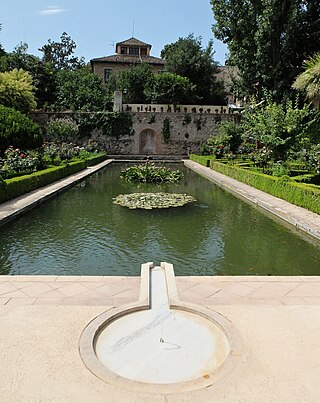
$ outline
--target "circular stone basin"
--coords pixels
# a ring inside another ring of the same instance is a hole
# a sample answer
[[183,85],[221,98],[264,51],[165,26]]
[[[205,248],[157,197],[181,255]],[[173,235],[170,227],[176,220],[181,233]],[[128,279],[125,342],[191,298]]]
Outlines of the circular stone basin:
[[96,335],[95,348],[96,356],[105,367],[119,376],[139,382],[158,384],[173,384],[191,381],[198,378],[208,379],[213,372],[220,367],[229,354],[230,348],[228,340],[224,332],[215,324],[202,317],[189,312],[174,310],[160,310],[156,313],[151,310],[132,313],[112,322]]
[[217,312],[179,300],[175,284],[172,264],[164,263],[159,267],[151,267],[152,263],[142,264],[142,270],[139,302],[131,304],[104,312],[87,325],[82,334],[79,347],[82,358],[88,369],[102,380],[132,390],[154,393],[176,393],[208,387],[229,372],[241,355],[241,338],[229,321]]

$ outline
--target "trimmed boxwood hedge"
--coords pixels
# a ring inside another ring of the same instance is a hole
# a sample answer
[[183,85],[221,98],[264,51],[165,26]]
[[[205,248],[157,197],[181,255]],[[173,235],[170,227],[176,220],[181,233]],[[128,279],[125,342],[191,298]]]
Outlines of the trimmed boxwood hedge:
[[265,192],[299,206],[320,214],[320,187],[315,185],[311,185],[295,182],[288,177],[276,177],[257,172],[250,171],[245,169],[221,163],[211,159],[210,167],[214,170],[254,187]]
[[106,155],[103,153],[88,158],[86,158],[87,164],[87,166],[92,166],[102,162],[106,159]]
[[191,154],[190,153],[189,158],[195,162],[196,162],[206,167],[210,167],[210,161],[215,157],[211,156],[200,156],[195,154]]
[[41,187],[47,185],[84,169],[90,166],[96,165],[106,159],[106,154],[100,154],[85,160],[81,160],[69,163],[61,166],[51,167],[41,171],[35,172],[31,174],[4,180],[0,179],[0,203],[17,197]]

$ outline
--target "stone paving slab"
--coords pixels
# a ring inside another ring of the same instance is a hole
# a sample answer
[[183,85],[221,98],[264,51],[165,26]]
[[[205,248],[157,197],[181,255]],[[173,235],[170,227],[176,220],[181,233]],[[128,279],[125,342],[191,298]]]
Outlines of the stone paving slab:
[[[118,306],[137,301],[140,287],[140,277],[76,276],[0,276],[0,305],[7,306],[38,305]],[[215,305],[241,305],[248,304],[259,305],[263,304],[272,305],[320,305],[320,277],[314,276],[281,276],[277,277],[271,276],[215,276],[191,277],[175,277],[179,296],[182,301],[208,306]]]
[[263,209],[300,230],[320,240],[320,215],[307,210],[301,207],[292,204],[286,201],[268,194],[211,169],[189,160],[184,160],[184,165],[212,181],[221,187],[249,202]]
[[86,325],[99,314],[109,309],[107,306],[0,306],[0,378],[0,403],[66,402],[71,403],[84,402],[109,403],[231,403],[235,402],[258,403],[319,403],[320,351],[320,310],[318,306],[251,305],[209,306],[214,310],[226,317],[241,334],[243,339],[243,348],[239,362],[228,375],[207,388],[190,392],[166,395],[139,393],[129,387],[123,389],[100,380],[87,369],[81,359],[78,349],[79,338]]
[[273,276],[243,276],[193,277],[176,277],[176,283],[180,299],[184,301],[207,306],[214,305],[222,305],[265,304],[272,305],[276,304],[283,305],[302,305],[314,304],[318,305],[320,301],[320,277],[294,276],[281,276],[277,277]]
[[53,183],[28,193],[16,198],[0,204],[0,226],[8,222],[29,210],[39,204],[55,196],[59,193],[66,190],[73,185],[103,168],[112,162],[112,160],[108,159],[94,166],[85,169]]
[[66,306],[70,305],[79,306],[117,306],[137,301],[139,293],[140,281],[140,277],[133,277],[73,276],[0,276],[0,305],[10,306],[45,305],[62,305]]

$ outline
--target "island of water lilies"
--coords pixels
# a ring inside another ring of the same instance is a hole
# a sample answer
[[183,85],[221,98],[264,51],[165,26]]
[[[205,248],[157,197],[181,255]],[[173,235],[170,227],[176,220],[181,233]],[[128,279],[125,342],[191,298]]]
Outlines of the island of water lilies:
[[[140,193],[122,194],[113,199],[113,203],[118,205],[127,207],[130,209],[143,209],[148,210],[183,206],[188,203],[196,201],[194,197],[185,194],[167,193],[160,192],[156,193]],[[179,170],[175,170],[162,166],[157,166],[153,163],[147,161],[146,164],[142,164],[130,167],[120,173],[120,177],[130,182],[155,183],[171,183],[180,181],[183,175]]]
[[143,209],[147,210],[156,209],[184,206],[186,204],[197,201],[194,197],[184,194],[166,193],[161,192],[159,193],[135,193],[118,195],[117,197],[113,199],[113,203],[118,205],[127,207],[130,209]]

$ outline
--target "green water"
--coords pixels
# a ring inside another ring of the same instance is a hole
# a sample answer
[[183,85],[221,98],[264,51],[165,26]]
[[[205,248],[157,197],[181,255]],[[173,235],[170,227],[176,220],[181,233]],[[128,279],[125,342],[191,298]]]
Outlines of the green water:
[[[125,165],[112,164],[55,199],[35,209],[19,219],[0,228],[0,274],[69,275],[139,275],[141,263],[151,261],[158,264],[162,261],[173,263],[176,275],[320,275],[320,248],[270,218],[255,208],[241,201],[195,173],[179,165],[186,176],[179,185],[139,186],[129,184],[119,179],[119,172]],[[146,190],[185,193],[197,197],[198,202],[179,208],[146,211],[142,210],[130,210],[112,203],[112,198],[120,194]]]

